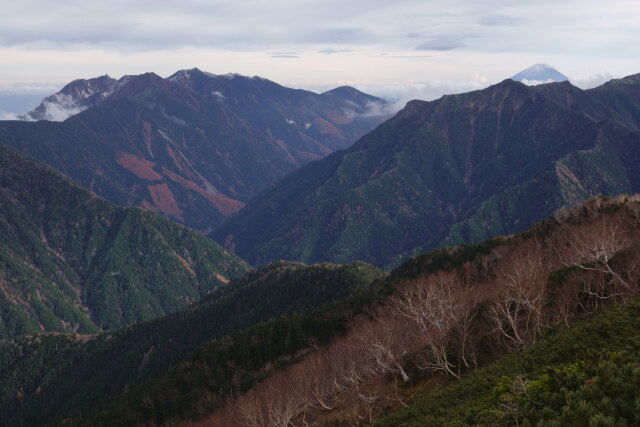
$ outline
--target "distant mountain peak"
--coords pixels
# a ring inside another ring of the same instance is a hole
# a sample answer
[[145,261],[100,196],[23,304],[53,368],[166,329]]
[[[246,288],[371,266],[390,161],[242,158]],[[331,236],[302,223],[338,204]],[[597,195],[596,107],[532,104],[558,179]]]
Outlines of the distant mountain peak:
[[196,67],[189,69],[185,69],[179,70],[166,79],[173,82],[178,82],[182,80],[187,80],[191,78],[195,75],[213,77],[217,77],[213,74],[208,72],[203,71]]
[[232,80],[238,78],[250,80],[263,80],[267,81],[269,80],[256,76],[246,76],[242,74],[238,73],[215,74],[210,72],[204,71],[196,67],[190,69],[186,69],[180,70],[176,72],[166,79],[175,83],[179,83],[183,81],[187,81],[195,76],[202,77],[207,77],[217,79],[225,79]]
[[351,95],[358,94],[362,94],[364,93],[355,88],[351,86],[345,86],[347,85],[338,87],[335,88],[327,91],[322,94],[325,95],[330,94]]
[[569,78],[548,64],[541,64],[536,64],[522,71],[511,77],[511,80],[522,82],[529,85],[534,85],[547,83],[567,81]]
[[379,106],[375,109],[380,111],[375,112],[371,111],[371,113],[382,115],[389,115],[392,108],[385,100],[365,93],[351,86],[341,86],[322,93],[321,96],[329,99],[333,98],[346,100],[348,102],[355,103],[370,109],[375,106]]
[[78,79],[69,83],[56,93],[44,99],[40,105],[33,110],[20,117],[23,120],[33,121],[38,120],[63,121],[69,117],[83,111],[88,108],[104,101],[136,76],[125,76],[117,80],[107,75],[89,79]]

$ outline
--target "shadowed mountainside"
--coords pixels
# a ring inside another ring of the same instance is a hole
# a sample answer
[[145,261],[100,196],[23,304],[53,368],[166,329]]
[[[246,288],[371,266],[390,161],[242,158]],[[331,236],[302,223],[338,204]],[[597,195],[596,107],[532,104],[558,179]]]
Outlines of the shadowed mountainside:
[[433,102],[411,101],[404,109],[347,149],[300,168],[254,198],[251,202],[212,233],[215,239],[253,264],[261,264],[276,259],[346,262],[359,259],[381,266],[394,265],[411,255],[441,246],[482,241],[491,236],[524,230],[532,222],[542,219],[561,207],[571,205],[599,194],[612,195],[640,191],[640,135],[637,131],[640,83],[638,76],[631,76],[585,92],[565,82],[533,87],[509,80],[480,91],[443,97]]
[[[66,104],[75,114],[62,122],[0,122],[0,143],[11,146],[56,168],[84,187],[119,205],[145,207],[192,228],[209,231],[225,217],[237,211],[259,191],[298,167],[349,145],[389,116],[387,102],[350,88],[342,88],[322,94],[287,88],[265,79],[235,75],[217,76],[195,69],[181,71],[165,80],[152,73],[114,80],[107,77],[72,82],[38,108],[64,109]],[[64,100],[64,104],[56,104],[56,99]]]

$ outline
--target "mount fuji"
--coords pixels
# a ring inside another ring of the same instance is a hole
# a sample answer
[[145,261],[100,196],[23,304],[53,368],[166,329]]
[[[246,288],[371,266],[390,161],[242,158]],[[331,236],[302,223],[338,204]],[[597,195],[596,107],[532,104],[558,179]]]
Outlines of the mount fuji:
[[547,83],[567,81],[569,78],[554,68],[546,64],[536,64],[511,77],[512,80],[522,82],[528,85],[534,85]]

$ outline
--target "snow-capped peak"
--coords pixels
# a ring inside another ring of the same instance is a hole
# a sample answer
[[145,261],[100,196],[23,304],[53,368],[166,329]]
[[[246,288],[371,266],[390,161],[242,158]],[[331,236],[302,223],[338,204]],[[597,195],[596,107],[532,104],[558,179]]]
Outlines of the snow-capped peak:
[[529,85],[534,85],[546,83],[567,81],[569,78],[551,66],[546,64],[536,64],[511,77],[512,80],[519,81]]

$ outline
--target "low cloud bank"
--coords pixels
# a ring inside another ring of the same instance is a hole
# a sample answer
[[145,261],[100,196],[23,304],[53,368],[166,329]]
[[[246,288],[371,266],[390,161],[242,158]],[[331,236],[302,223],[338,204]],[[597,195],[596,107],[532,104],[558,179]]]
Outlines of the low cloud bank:
[[393,105],[387,108],[391,111],[396,112],[403,108],[409,101],[418,99],[419,100],[429,101],[437,99],[445,95],[457,94],[482,89],[490,84],[478,80],[458,81],[435,80],[433,81],[396,84],[364,85],[357,85],[358,89],[371,94],[385,99],[391,102]]

